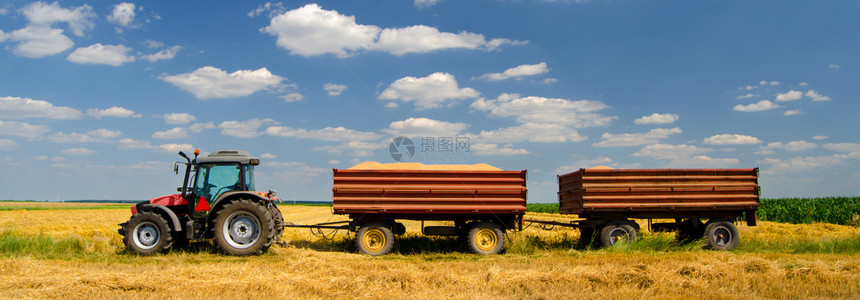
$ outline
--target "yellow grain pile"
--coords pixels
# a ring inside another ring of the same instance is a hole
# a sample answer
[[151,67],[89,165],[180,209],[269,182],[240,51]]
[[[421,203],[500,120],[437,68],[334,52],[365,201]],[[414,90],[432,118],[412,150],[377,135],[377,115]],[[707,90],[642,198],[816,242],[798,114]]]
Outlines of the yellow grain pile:
[[420,163],[388,163],[384,164],[373,161],[369,161],[354,166],[348,169],[375,170],[459,170],[482,171],[501,171],[502,169],[487,164],[459,165],[451,164],[453,165],[427,165]]

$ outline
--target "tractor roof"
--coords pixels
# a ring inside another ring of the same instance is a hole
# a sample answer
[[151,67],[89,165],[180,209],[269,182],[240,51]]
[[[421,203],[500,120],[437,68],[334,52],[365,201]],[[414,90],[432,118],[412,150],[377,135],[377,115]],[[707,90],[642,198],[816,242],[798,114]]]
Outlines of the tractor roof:
[[[228,163],[253,164],[259,164],[259,158],[250,156],[249,152],[242,150],[218,150],[220,151],[215,151],[204,157],[199,157],[195,159],[196,164],[209,163]],[[253,159],[255,163],[252,162]]]

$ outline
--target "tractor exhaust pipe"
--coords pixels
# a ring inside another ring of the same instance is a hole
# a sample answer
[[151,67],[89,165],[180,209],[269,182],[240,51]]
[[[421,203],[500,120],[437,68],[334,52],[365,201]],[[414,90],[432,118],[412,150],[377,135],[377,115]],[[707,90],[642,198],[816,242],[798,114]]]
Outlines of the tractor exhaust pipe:
[[184,152],[180,151],[179,151],[178,155],[186,159],[187,163],[186,164],[186,168],[183,183],[181,194],[183,198],[185,198],[187,193],[188,187],[188,183],[190,174],[191,166],[192,165],[191,160]]

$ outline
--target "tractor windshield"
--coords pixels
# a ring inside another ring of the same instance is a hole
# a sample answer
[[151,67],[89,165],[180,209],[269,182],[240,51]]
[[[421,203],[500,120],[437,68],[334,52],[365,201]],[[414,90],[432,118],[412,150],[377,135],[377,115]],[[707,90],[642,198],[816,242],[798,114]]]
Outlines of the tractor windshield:
[[250,165],[245,165],[245,178],[247,189],[247,190],[251,191],[255,191],[254,169],[254,166]]
[[240,164],[199,164],[197,170],[194,191],[198,196],[203,196],[209,201],[214,201],[222,194],[230,191],[241,190]]

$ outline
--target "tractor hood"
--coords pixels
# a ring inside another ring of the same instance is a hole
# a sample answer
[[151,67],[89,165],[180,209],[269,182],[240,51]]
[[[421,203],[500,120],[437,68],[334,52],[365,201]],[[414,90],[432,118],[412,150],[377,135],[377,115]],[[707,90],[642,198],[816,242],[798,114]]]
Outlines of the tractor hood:
[[[154,198],[148,200],[149,204],[155,204],[167,207],[168,206],[184,205],[189,202],[180,195],[182,194],[174,194],[170,195],[162,196]],[[131,207],[132,214],[137,214],[137,205]]]

